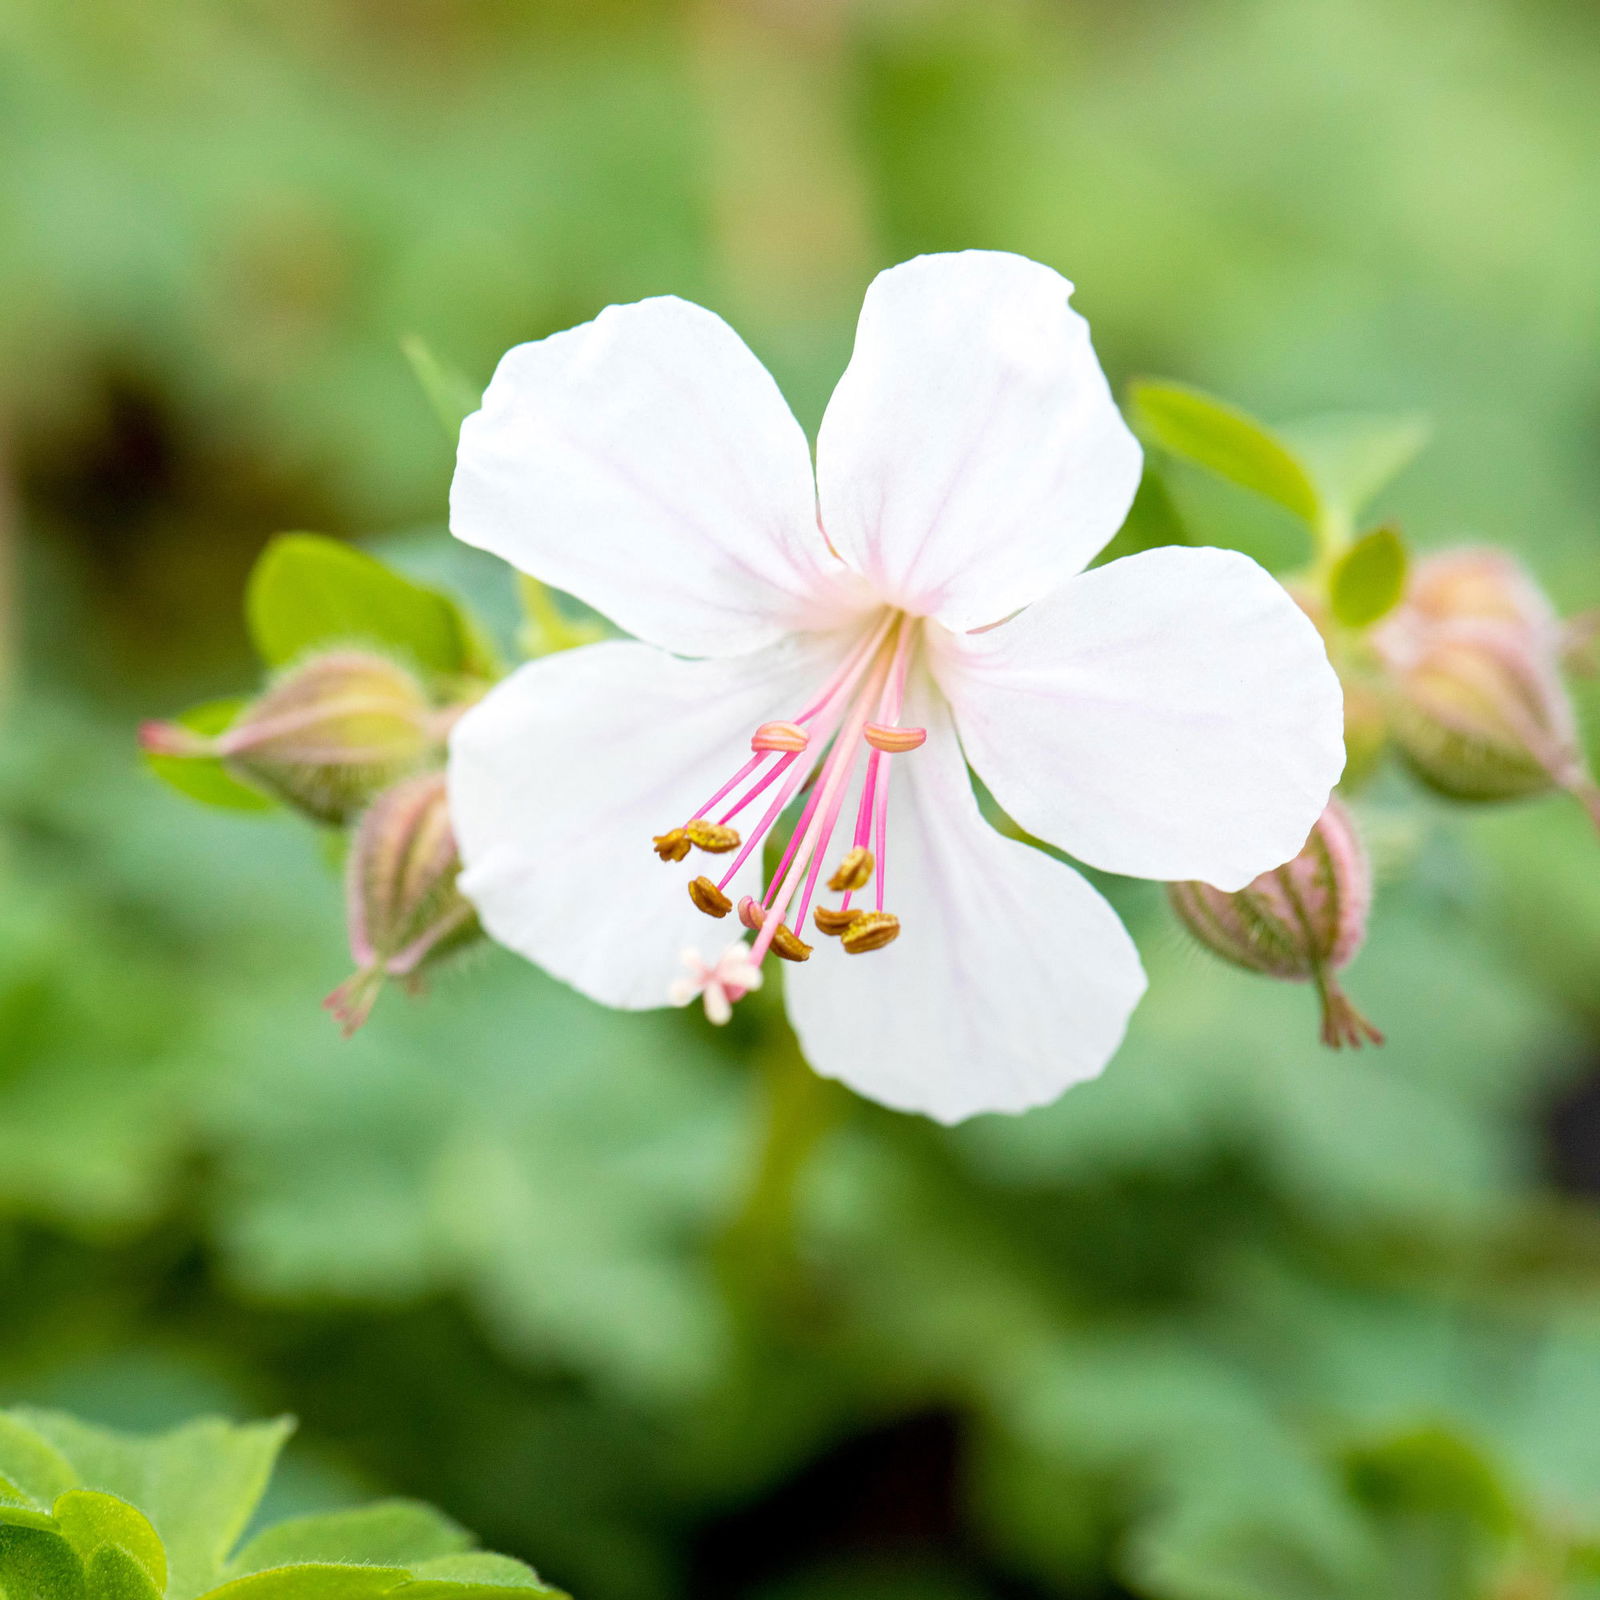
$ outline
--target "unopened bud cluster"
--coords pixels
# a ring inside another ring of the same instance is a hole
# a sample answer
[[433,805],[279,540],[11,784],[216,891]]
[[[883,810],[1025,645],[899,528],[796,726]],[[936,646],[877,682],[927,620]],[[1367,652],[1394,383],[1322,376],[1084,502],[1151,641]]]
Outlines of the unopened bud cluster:
[[1256,878],[1243,890],[1230,893],[1196,881],[1169,885],[1171,903],[1190,932],[1206,947],[1235,966],[1274,977],[1313,984],[1322,1006],[1322,1042],[1334,1047],[1382,1042],[1382,1035],[1354,1008],[1337,977],[1363,943],[1371,899],[1371,877],[1367,857],[1348,811],[1332,800],[1299,853],[1287,863]]
[[1406,764],[1422,782],[1446,796],[1469,801],[1511,800],[1562,788],[1579,797],[1600,822],[1600,798],[1584,761],[1576,719],[1561,671],[1569,634],[1532,578],[1508,555],[1498,550],[1466,548],[1441,553],[1417,564],[1401,605],[1373,632],[1372,645],[1380,663],[1387,728]]
[[447,809],[444,769],[448,729],[461,707],[438,705],[415,671],[388,656],[357,647],[337,647],[309,657],[283,672],[220,733],[207,738],[176,724],[146,723],[140,741],[148,752],[174,757],[217,760],[236,779],[271,795],[317,823],[351,829],[347,861],[347,923],[355,973],[324,1002],[349,1035],[364,1022],[385,982],[393,978],[416,990],[425,967],[480,936],[475,914],[455,886],[460,863]]

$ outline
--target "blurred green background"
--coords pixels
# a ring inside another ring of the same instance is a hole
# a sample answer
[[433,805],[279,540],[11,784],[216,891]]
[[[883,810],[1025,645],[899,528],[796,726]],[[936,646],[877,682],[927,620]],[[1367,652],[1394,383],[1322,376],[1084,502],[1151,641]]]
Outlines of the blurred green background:
[[[1567,611],[1600,604],[1600,12],[1578,0],[546,0],[5,0],[0,5],[0,1033],[0,1399],[62,1404],[114,1425],[156,1425],[205,1407],[304,1419],[280,1494],[309,1505],[391,1490],[424,1496],[586,1600],[1147,1595],[1163,1600],[1580,1595],[1600,1555],[1600,844],[1570,801],[1465,812],[1382,779],[1361,803],[1381,878],[1375,927],[1350,987],[1392,1042],[1355,1058],[1320,1051],[1308,994],[1222,969],[1177,935],[1156,885],[1113,885],[1153,978],[1127,1047],[1105,1077],[1040,1113],[944,1130],[818,1090],[822,1135],[787,1208],[756,1184],[768,1100],[804,1083],[771,995],[716,1034],[694,1016],[604,1014],[506,955],[484,955],[415,1005],[393,995],[346,1045],[316,1003],[346,973],[337,881],[305,826],[190,807],[138,769],[136,719],[255,685],[238,606],[244,573],[271,532],[301,526],[350,537],[464,592],[508,628],[515,603],[504,571],[443,537],[451,451],[398,349],[409,333],[481,380],[503,349],[650,292],[709,303],[741,328],[814,428],[872,272],[925,249],[1018,249],[1069,274],[1114,382],[1153,372],[1205,385],[1275,419],[1347,407],[1430,412],[1436,441],[1385,501],[1420,547],[1486,538],[1519,551]],[[1293,538],[1213,496],[1207,533],[1295,562]]]

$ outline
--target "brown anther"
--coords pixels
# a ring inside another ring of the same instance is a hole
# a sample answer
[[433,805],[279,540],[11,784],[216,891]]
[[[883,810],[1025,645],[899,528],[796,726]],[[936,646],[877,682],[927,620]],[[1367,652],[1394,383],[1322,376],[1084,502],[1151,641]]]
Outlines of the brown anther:
[[864,953],[879,949],[893,942],[899,936],[900,926],[898,917],[890,913],[874,911],[861,913],[855,922],[841,935],[841,943],[846,952],[852,954]]
[[719,919],[727,915],[732,908],[732,901],[706,876],[698,876],[691,881],[688,887],[689,894],[696,907],[706,914]]
[[857,845],[848,851],[828,881],[829,890],[840,893],[853,892],[865,886],[870,879],[874,865],[874,857],[871,852]]
[[682,828],[675,828],[659,836],[654,836],[652,842],[655,852],[662,861],[669,862],[682,861],[690,852],[690,841]]
[[867,723],[862,734],[870,746],[887,753],[906,753],[916,749],[926,742],[927,734],[925,727],[901,727]]
[[738,915],[741,922],[748,930],[757,931],[764,924],[766,913],[764,906],[747,894],[738,901]]
[[698,848],[709,853],[720,854],[737,849],[741,842],[741,836],[736,830],[703,818],[696,818],[685,825],[683,831],[689,842]]
[[845,910],[819,906],[813,912],[813,921],[818,930],[826,936],[840,936],[866,913],[860,910]]
[[772,952],[784,959],[793,962],[803,962],[808,960],[814,948],[800,939],[787,925],[781,923],[770,944]]
[[797,752],[805,750],[809,743],[809,733],[794,723],[779,721],[763,723],[753,734],[750,742],[752,750],[758,752],[776,751]]

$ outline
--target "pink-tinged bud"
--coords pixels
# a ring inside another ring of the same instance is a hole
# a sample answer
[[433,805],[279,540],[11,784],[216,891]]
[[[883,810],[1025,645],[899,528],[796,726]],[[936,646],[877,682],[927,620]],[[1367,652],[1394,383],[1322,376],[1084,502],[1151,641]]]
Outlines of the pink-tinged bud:
[[442,754],[441,723],[418,679],[398,663],[371,652],[343,649],[309,659],[285,673],[214,742],[212,749],[238,777],[269,791],[319,821],[342,823],[383,788]]
[[1354,1007],[1335,976],[1354,956],[1364,939],[1371,898],[1371,870],[1351,817],[1339,802],[1331,801],[1296,858],[1258,877],[1242,890],[1231,894],[1196,881],[1169,885],[1169,897],[1181,920],[1200,943],[1235,966],[1277,978],[1314,984],[1322,1006],[1322,1041],[1333,1048],[1383,1042],[1383,1036]]
[[445,777],[441,771],[408,779],[383,792],[362,817],[353,835],[346,870],[347,916],[351,952],[358,970],[324,1002],[349,1036],[364,1023],[386,979],[402,979],[412,991],[419,989],[421,968],[475,940],[480,932],[474,911],[455,886],[461,864],[447,809]]
[[1555,609],[1526,569],[1510,553],[1490,546],[1456,548],[1425,557],[1413,566],[1396,619],[1406,614],[1414,624],[1430,625],[1471,620],[1504,622],[1553,636],[1560,629]]
[[1415,775],[1436,791],[1463,801],[1503,801],[1534,795],[1559,786],[1577,795],[1600,821],[1600,800],[1583,759],[1575,714],[1559,670],[1570,638],[1547,598],[1515,559],[1497,550],[1472,548],[1446,552],[1419,563],[1401,606],[1375,631],[1373,642],[1384,669],[1390,726],[1396,744]]

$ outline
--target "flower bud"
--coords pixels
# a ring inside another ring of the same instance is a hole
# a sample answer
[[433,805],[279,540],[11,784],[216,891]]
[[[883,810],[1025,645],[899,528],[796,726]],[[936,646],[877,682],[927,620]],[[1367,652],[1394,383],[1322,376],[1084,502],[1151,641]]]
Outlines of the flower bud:
[[460,860],[448,813],[445,777],[440,771],[408,779],[383,792],[362,817],[353,835],[346,871],[347,917],[351,952],[358,970],[323,1002],[350,1036],[366,1019],[385,980],[402,978],[415,993],[422,967],[476,939],[480,932],[474,910],[456,888]]
[[1331,1047],[1382,1042],[1383,1037],[1353,1006],[1335,976],[1356,954],[1364,938],[1371,897],[1371,875],[1366,855],[1348,812],[1336,799],[1329,804],[1296,858],[1258,877],[1242,890],[1231,894],[1197,881],[1169,885],[1169,897],[1181,920],[1200,943],[1235,966],[1277,978],[1314,984],[1322,1007],[1322,1041]]
[[1507,551],[1488,546],[1459,548],[1436,553],[1417,562],[1411,571],[1404,598],[1394,618],[1422,627],[1473,620],[1507,623],[1553,638],[1561,629],[1555,610],[1526,569]]
[[235,775],[272,793],[320,821],[342,823],[381,790],[442,751],[440,722],[420,683],[408,670],[381,655],[346,648],[308,659],[282,676],[212,746]]
[[1374,634],[1373,643],[1384,669],[1391,733],[1406,762],[1425,784],[1452,798],[1475,801],[1511,800],[1562,787],[1580,797],[1600,821],[1600,802],[1582,756],[1575,716],[1559,671],[1570,638],[1549,601],[1520,564],[1507,553],[1487,548],[1467,548],[1439,553],[1417,564],[1402,603]]

